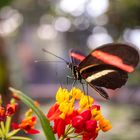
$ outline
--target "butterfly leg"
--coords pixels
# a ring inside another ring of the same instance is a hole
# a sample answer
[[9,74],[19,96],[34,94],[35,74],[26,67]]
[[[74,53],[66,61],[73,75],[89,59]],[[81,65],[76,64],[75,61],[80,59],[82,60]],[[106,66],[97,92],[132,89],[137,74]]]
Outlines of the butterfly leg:
[[[88,94],[88,83],[86,82],[87,83],[81,82],[79,82],[83,85],[82,86],[84,93],[86,93],[87,96]],[[86,86],[86,90],[85,88]]]
[[82,86],[83,92],[86,93],[84,85],[85,85],[84,81],[83,83],[81,79],[80,82]]
[[68,75],[67,78],[67,86],[69,83],[68,84],[69,80],[69,79],[73,79],[74,80],[72,84],[72,87],[74,87],[77,81],[74,77]]
[[74,87],[77,81],[77,80],[74,79],[73,84],[72,82],[72,87]]
[[88,89],[88,83],[86,83],[86,90],[87,96],[89,92]]
[[80,83],[82,84],[82,87],[85,94],[85,90],[84,83]]
[[67,82],[66,80],[68,86],[69,83],[69,79],[75,79],[71,76],[67,75]]
[[[85,94],[86,96],[87,94],[88,105],[89,103],[89,109],[90,107],[90,102],[88,94],[88,83],[86,82],[87,83],[83,83],[81,82],[83,89],[83,90]],[[86,85],[86,91],[84,86],[84,85]]]

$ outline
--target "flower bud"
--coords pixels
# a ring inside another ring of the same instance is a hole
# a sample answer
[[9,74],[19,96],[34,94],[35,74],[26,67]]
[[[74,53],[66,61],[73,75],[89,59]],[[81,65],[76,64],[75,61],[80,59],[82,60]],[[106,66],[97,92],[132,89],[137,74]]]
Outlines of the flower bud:
[[77,129],[83,129],[85,121],[83,117],[79,115],[75,117],[72,119],[72,126]]
[[96,131],[97,125],[97,121],[95,120],[88,120],[87,122],[86,120],[85,130],[88,131],[92,131],[92,132]]
[[84,111],[80,113],[80,117],[81,115],[83,117],[85,121],[90,120],[92,115],[91,112],[91,110],[89,109],[85,110]]

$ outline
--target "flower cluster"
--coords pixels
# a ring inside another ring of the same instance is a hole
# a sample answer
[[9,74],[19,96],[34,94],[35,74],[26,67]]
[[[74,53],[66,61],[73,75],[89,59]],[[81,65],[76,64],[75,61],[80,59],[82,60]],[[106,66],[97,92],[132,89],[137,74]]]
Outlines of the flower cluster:
[[6,107],[2,107],[4,106],[0,105],[0,122],[4,122],[8,116],[9,117],[12,116],[15,112],[17,107],[17,103],[9,103],[9,105],[8,103]]
[[70,92],[66,89],[63,89],[60,87],[56,95],[56,101],[57,101],[50,109],[47,115],[47,117],[49,120],[54,122],[53,128],[53,132],[59,136],[57,137],[61,140],[70,140],[70,138],[76,138],[80,137],[84,140],[95,140],[98,135],[98,134],[101,129],[104,133],[105,132],[111,129],[112,127],[109,121],[105,119],[101,112],[100,106],[95,104],[93,98],[84,94],[80,89],[73,87]]
[[[13,97],[12,99],[11,99],[9,104],[7,104],[5,108],[2,104],[2,100],[0,97],[0,139],[4,139],[6,140],[11,139],[24,140],[22,139],[30,140],[30,138],[20,136],[16,136],[16,135],[20,130],[24,130],[26,132],[24,133],[34,134],[39,133],[39,131],[34,129],[35,123],[36,123],[36,119],[35,116],[32,115],[32,112],[29,108],[29,111],[27,111],[25,117],[19,124],[15,123],[11,123],[13,122],[11,121],[17,110],[18,105]],[[10,129],[11,125],[13,128],[13,130]]]

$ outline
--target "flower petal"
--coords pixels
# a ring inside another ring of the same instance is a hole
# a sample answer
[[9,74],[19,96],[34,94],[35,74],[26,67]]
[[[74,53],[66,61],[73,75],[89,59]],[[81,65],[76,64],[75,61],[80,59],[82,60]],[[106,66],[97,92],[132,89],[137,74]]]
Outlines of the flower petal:
[[72,119],[72,126],[77,129],[83,129],[85,121],[83,117],[79,115],[75,117]]
[[16,123],[12,123],[12,128],[15,129],[19,129],[19,125]]
[[40,133],[40,131],[35,129],[31,129],[26,132],[29,134],[36,134]]
[[64,120],[60,118],[60,119],[55,120],[54,123],[54,133],[58,133],[57,134],[59,138],[63,135],[64,135],[65,129],[66,124],[65,126],[65,120]]
[[56,102],[50,109],[47,115],[46,114],[47,117],[50,121],[56,119],[58,119],[60,114],[61,114],[61,111],[59,110],[59,106]]
[[85,131],[95,132],[97,127],[97,121],[95,120],[88,120],[87,122],[86,120]]
[[90,109],[88,109],[84,110],[84,111],[80,113],[80,117],[81,115],[83,117],[85,121],[90,120],[91,116],[92,116],[91,111]]
[[65,120],[66,122],[66,124],[70,124],[73,118],[79,114],[77,110],[73,110],[72,114],[66,116]]

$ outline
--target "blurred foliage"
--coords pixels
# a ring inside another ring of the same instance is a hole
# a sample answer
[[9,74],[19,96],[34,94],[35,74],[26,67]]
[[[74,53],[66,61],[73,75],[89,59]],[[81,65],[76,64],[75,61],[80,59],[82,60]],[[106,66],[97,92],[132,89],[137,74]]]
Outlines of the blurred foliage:
[[0,8],[4,7],[4,6],[8,5],[13,1],[11,0],[1,0],[0,3]]
[[10,84],[9,79],[9,74],[10,76],[8,69],[8,61],[5,50],[5,43],[2,37],[0,37],[0,94],[4,95],[2,96],[5,103],[6,104],[8,102],[9,98],[9,96],[7,96],[9,92],[8,93],[9,82]]
[[108,25],[107,23],[108,29],[108,30],[113,33],[111,35],[116,39],[117,39],[121,36],[123,31],[124,31],[125,28],[135,28],[136,26],[140,26],[140,1],[138,0],[110,0],[110,5],[109,9],[107,13],[109,21]]
[[[85,5],[85,11],[79,16],[75,16],[62,10],[59,6],[59,4],[61,0],[53,0],[55,1],[47,0],[27,0],[23,1],[15,0],[4,0],[0,2],[0,7],[4,6],[8,4],[13,8],[17,9],[19,12],[23,17],[23,21],[22,26],[19,27],[16,33],[15,41],[16,42],[12,41],[14,47],[16,45],[14,43],[19,41],[19,42],[24,40],[23,38],[26,31],[33,27],[38,28],[43,24],[48,24],[54,26],[54,24],[55,20],[59,17],[65,17],[69,20],[71,25],[71,29],[65,32],[58,32],[62,37],[63,35],[63,41],[64,43],[62,48],[66,50],[62,57],[67,57],[68,59],[68,51],[70,48],[74,48],[79,49],[83,51],[87,54],[91,51],[87,46],[87,40],[89,36],[93,34],[92,30],[93,32],[94,27],[101,26],[108,31],[109,35],[112,37],[114,42],[123,41],[123,36],[124,30],[129,28],[132,29],[139,28],[140,24],[140,1],[138,0],[109,0],[109,7],[107,11],[102,15],[106,17],[107,17],[108,21],[106,24],[102,25],[98,25],[95,21],[96,21],[96,17],[90,17],[86,12],[86,6],[90,1],[91,0],[87,0],[87,2]],[[34,43],[37,46],[45,47],[48,46],[46,45],[51,46],[49,41],[43,40],[42,39],[33,37],[36,38],[33,40],[29,39],[28,41],[30,42],[33,47]],[[140,69],[137,69],[137,72],[133,73],[130,77],[129,82],[131,84],[135,84],[139,85],[140,81]],[[86,29],[82,28],[87,22],[89,25]],[[74,24],[78,21],[78,25]],[[34,36],[31,33],[30,36]],[[62,74],[62,78],[64,79],[64,77]],[[93,47],[94,49],[94,45],[93,43]],[[60,47],[59,50],[61,50]],[[43,16],[43,21],[42,19]]]

